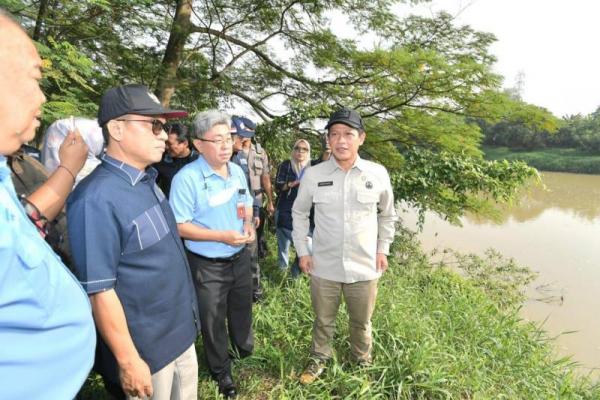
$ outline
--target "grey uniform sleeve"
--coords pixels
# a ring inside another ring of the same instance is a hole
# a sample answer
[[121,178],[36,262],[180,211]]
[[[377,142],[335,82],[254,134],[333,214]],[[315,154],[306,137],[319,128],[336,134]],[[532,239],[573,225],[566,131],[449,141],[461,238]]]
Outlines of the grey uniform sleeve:
[[393,192],[388,172],[385,168],[382,168],[382,174],[384,174],[382,181],[384,185],[384,189],[381,193],[378,207],[379,211],[378,216],[378,231],[377,252],[389,255],[389,248],[394,239],[395,229],[395,223],[397,219]]
[[297,254],[300,257],[310,255],[308,247],[307,238],[310,226],[309,217],[310,212],[313,202],[313,181],[310,169],[308,169],[299,186],[297,196],[292,207],[293,227],[292,235]]

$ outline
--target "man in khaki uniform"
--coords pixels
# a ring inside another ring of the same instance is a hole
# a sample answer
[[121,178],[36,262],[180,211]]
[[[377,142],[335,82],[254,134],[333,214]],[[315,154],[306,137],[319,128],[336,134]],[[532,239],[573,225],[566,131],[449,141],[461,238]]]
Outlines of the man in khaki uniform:
[[[388,173],[383,166],[360,158],[358,151],[366,136],[362,119],[355,110],[341,109],[332,114],[326,127],[332,154],[330,159],[308,169],[304,175],[292,211],[294,244],[300,257],[300,269],[311,276],[311,299],[315,315],[310,360],[306,369],[300,377],[300,382],[305,384],[312,383],[324,370],[326,361],[332,357],[331,341],[335,330],[335,320],[343,293],[350,320],[350,337],[352,357],[360,364],[369,364],[372,359],[371,317],[375,305],[378,279],[388,267],[387,256],[394,237],[396,216],[392,189]],[[313,252],[311,256],[307,244],[310,210],[313,203],[315,210],[314,219]]]
[[245,117],[233,116],[231,130],[234,140],[232,161],[242,168],[248,179],[248,184],[254,200],[254,219],[257,236],[255,242],[248,245],[252,258],[251,262],[253,282],[253,301],[258,302],[262,296],[262,290],[260,282],[260,268],[258,260],[262,253],[261,248],[264,244],[263,231],[266,220],[266,215],[263,210],[264,194],[266,198],[266,211],[271,216],[274,211],[272,185],[270,179],[270,166],[267,152],[258,144],[253,144],[252,139],[255,135],[256,123]]

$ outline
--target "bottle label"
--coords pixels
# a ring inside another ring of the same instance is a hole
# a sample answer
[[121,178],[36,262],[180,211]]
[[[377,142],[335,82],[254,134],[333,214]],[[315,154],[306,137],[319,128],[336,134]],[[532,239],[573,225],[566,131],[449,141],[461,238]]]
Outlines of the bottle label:
[[244,219],[245,217],[246,212],[245,211],[245,204],[241,201],[237,203],[237,218],[240,219]]

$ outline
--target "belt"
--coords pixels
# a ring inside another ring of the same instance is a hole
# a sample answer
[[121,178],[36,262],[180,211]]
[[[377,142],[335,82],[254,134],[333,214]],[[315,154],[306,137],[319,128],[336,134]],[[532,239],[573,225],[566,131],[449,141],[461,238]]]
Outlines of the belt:
[[245,247],[241,249],[241,250],[234,254],[228,257],[208,257],[192,252],[188,250],[191,254],[203,260],[208,261],[215,263],[227,263],[235,261],[240,258],[240,257],[245,249]]

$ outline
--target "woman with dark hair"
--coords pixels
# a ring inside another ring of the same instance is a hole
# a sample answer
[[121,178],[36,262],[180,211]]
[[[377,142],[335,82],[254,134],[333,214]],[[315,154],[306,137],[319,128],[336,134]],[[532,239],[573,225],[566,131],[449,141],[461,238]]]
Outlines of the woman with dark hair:
[[[294,144],[290,159],[281,163],[278,169],[276,179],[276,189],[278,193],[278,198],[276,212],[276,234],[278,246],[278,264],[281,269],[287,269],[289,265],[289,248],[292,241],[292,206],[297,195],[298,187],[306,168],[310,167],[310,143],[304,139],[299,139]],[[293,277],[299,275],[300,271],[296,262],[292,266],[291,272]]]

